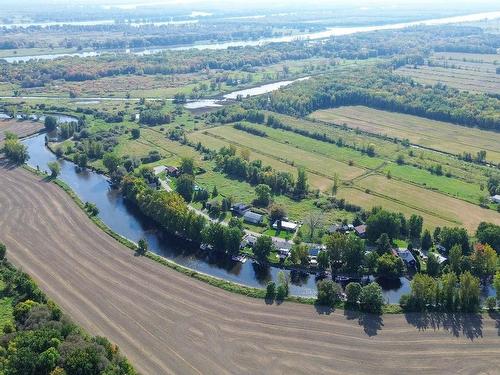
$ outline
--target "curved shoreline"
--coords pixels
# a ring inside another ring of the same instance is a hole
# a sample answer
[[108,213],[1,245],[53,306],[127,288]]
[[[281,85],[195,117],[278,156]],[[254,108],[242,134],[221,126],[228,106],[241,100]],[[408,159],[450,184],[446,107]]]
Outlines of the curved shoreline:
[[0,167],[0,220],[2,240],[10,250],[7,258],[32,276],[49,297],[91,334],[105,336],[117,344],[138,371],[149,374],[172,373],[195,374],[238,374],[259,373],[280,374],[287,372],[310,374],[322,373],[392,375],[400,374],[403,367],[408,374],[461,374],[495,373],[500,365],[500,345],[497,326],[500,321],[499,314],[446,314],[440,313],[373,315],[338,309],[334,311],[295,303],[267,304],[262,300],[241,296],[200,282],[144,257],[138,257],[93,225],[67,194],[54,184],[46,182],[21,168],[12,169]]

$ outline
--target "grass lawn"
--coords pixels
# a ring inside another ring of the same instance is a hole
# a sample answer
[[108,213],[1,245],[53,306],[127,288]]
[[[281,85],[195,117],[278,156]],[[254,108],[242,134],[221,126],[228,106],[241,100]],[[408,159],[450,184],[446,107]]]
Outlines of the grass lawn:
[[396,239],[397,240],[393,240],[394,245],[398,247],[399,248],[404,248],[406,249],[408,245],[408,242],[406,240]]
[[262,233],[268,236],[274,237],[278,237],[284,239],[291,240],[293,236],[293,233],[283,230],[278,230],[271,228],[270,228],[265,231]]
[[297,166],[302,166],[309,172],[331,178],[337,173],[341,179],[351,179],[364,173],[364,169],[354,166],[350,166],[346,163],[337,161],[331,156],[326,156],[310,151],[303,150],[298,146],[283,143],[267,138],[257,136],[235,129],[230,126],[222,126],[207,130],[208,133],[225,139],[236,146],[245,147],[258,154],[263,154],[281,161]]
[[412,143],[460,155],[464,152],[470,152],[474,155],[481,150],[487,150],[487,160],[497,163],[500,162],[500,150],[498,146],[500,142],[500,134],[479,129],[460,126],[445,122],[409,115],[373,109],[361,106],[349,106],[332,109],[322,110],[314,112],[311,117],[323,121],[344,124],[351,128],[358,128],[365,131],[377,134],[384,134],[401,139],[408,138]]

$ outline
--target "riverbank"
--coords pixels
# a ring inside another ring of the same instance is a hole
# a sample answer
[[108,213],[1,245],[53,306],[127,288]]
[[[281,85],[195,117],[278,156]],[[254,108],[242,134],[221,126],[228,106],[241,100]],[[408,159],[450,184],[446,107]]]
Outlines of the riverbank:
[[[187,268],[149,251],[144,256],[183,274],[227,291],[243,295],[254,298],[265,298],[266,289],[254,288],[221,279]],[[133,251],[137,251],[137,244],[111,230],[102,220],[86,211],[84,203],[68,185],[62,181],[56,178],[52,178],[48,175],[33,168],[25,164],[23,167],[28,171],[53,183],[66,192],[68,195],[96,226],[121,244]],[[297,296],[289,296],[284,300],[307,304],[314,304],[315,298],[305,298]],[[340,304],[338,307],[342,307]]]
[[[319,40],[328,38],[334,36],[338,36],[382,30],[391,30],[422,25],[427,26],[479,21],[485,19],[492,20],[500,17],[500,12],[491,12],[477,13],[459,16],[414,21],[410,22],[387,24],[369,26],[347,27],[330,27],[325,30],[316,32],[275,37],[261,38],[257,40],[245,40],[215,43],[196,44],[196,43],[186,45],[161,47],[127,52],[137,55],[145,55],[164,52],[162,51],[176,51],[194,49],[202,50],[209,49],[226,49],[232,47],[257,46],[272,43],[287,43],[299,40]],[[86,57],[87,56],[97,56],[108,53],[117,53],[112,50],[96,50],[87,52],[31,55],[2,57],[6,62],[13,63],[35,59],[54,59],[59,57],[70,56]]]
[[379,316],[338,309],[324,309],[297,303],[267,304],[261,299],[249,298],[208,285],[144,257],[139,257],[93,225],[62,189],[22,169],[0,168],[0,222],[2,226],[2,238],[9,249],[8,259],[35,278],[40,288],[89,333],[107,337],[119,347],[139,372],[147,374],[180,373],[234,373],[241,369],[245,372],[260,373],[264,367],[268,373],[281,373],[285,363],[288,368],[319,374],[326,368],[334,368],[337,372],[350,373],[354,367],[359,372],[377,375],[397,374],[402,367],[409,373],[422,373],[422,357],[429,373],[482,372],[494,373],[499,366],[500,350],[497,331],[498,314],[391,314]]

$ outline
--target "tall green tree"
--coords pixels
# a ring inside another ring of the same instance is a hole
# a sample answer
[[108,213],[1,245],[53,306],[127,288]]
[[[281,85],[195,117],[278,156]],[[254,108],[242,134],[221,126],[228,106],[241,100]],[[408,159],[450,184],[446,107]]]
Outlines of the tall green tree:
[[452,272],[448,272],[450,273],[443,274],[440,279],[440,298],[441,302],[447,311],[455,311],[458,301],[458,295],[456,286],[458,281],[456,274]]
[[271,197],[271,188],[266,184],[260,184],[255,187],[256,197],[255,203],[259,205],[260,206],[264,206],[264,207],[269,205]]
[[185,174],[188,174],[193,175],[194,173],[195,163],[193,158],[189,157],[184,157],[181,159],[180,168],[181,172]]
[[384,304],[382,290],[379,284],[372,282],[362,288],[359,298],[360,309],[367,312],[380,314],[382,312],[382,308]]
[[433,277],[437,277],[439,275],[440,271],[440,265],[436,256],[433,252],[428,254],[427,265],[427,274]]
[[450,268],[456,275],[460,274],[462,261],[463,254],[462,253],[462,247],[458,244],[456,244],[450,249],[449,254],[448,261]]
[[51,132],[55,130],[57,127],[57,118],[49,115],[45,117],[44,121],[44,125],[47,132]]
[[342,289],[340,285],[336,283],[331,280],[324,279],[317,283],[317,303],[321,305],[332,307],[338,302],[340,301],[340,297],[342,292]]
[[500,254],[500,225],[493,224],[491,223],[481,222],[478,227],[476,233],[476,237],[480,243],[491,245],[490,246],[497,251],[496,252]]
[[422,250],[427,251],[433,246],[432,237],[429,230],[427,229],[425,229],[422,235],[421,242],[421,246]]
[[486,279],[494,275],[497,268],[498,257],[495,251],[491,246],[487,245],[477,244],[469,258],[470,258],[471,270],[472,274],[480,279]]
[[193,196],[194,190],[194,176],[189,174],[182,174],[177,178],[176,183],[176,192],[183,197],[186,202],[191,202]]
[[422,311],[426,309],[428,305],[434,305],[436,301],[437,293],[437,284],[434,278],[428,275],[417,273],[414,277],[411,282],[411,306],[418,311]]
[[395,256],[387,253],[380,256],[377,261],[377,274],[378,276],[390,279],[397,279],[402,276],[404,269],[404,264],[401,258]]
[[47,164],[51,172],[51,176],[52,178],[56,178],[59,174],[61,170],[60,164],[56,161],[52,161],[54,162],[50,162]]
[[459,293],[460,307],[462,311],[469,312],[474,312],[479,309],[480,299],[480,279],[474,276],[469,272],[467,271],[460,275],[459,280],[460,287],[459,288]]
[[103,157],[103,163],[104,165],[107,169],[109,173],[114,173],[118,168],[121,162],[120,158],[117,154],[113,153],[105,153]]
[[389,212],[380,208],[374,208],[370,214],[366,222],[367,226],[366,233],[368,238],[371,242],[375,242],[381,235],[382,233],[386,233],[389,237],[392,240],[397,238],[400,232],[401,224],[400,220],[397,214]]
[[494,278],[493,283],[494,287],[496,291],[496,295],[497,301],[499,301],[500,303],[500,271],[497,271]]
[[419,239],[421,235],[423,223],[423,219],[422,216],[418,215],[412,214],[409,220],[408,224],[409,228],[409,232],[410,238],[415,239]]
[[253,252],[257,259],[257,260],[262,261],[260,262],[265,261],[272,250],[274,246],[271,237],[264,235],[262,235],[257,238],[253,248]]
[[391,241],[387,233],[382,233],[376,242],[377,246],[377,252],[381,255],[388,253],[390,253],[392,248]]
[[294,192],[296,197],[300,197],[300,198],[304,197],[307,193],[309,188],[308,184],[308,180],[306,172],[304,168],[300,167],[298,169],[297,182],[296,180],[295,188]]

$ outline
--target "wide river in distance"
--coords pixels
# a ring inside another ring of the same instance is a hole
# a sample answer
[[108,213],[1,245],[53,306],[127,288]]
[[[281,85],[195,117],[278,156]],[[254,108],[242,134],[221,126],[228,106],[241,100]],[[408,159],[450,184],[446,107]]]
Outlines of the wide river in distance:
[[[145,55],[152,54],[167,50],[207,49],[226,49],[231,47],[252,46],[257,46],[275,42],[290,42],[298,40],[311,40],[324,39],[333,36],[339,36],[371,31],[399,29],[420,25],[438,25],[489,20],[500,18],[500,11],[496,11],[457,16],[401,23],[368,26],[350,27],[335,27],[319,32],[278,37],[262,38],[257,40],[235,41],[216,43],[205,43],[166,47],[127,51],[133,54],[140,55]],[[78,56],[83,57],[96,56],[105,53],[112,53],[112,51],[91,51],[89,52],[83,52],[52,54],[46,54],[22,56],[14,56],[4,57],[3,59],[10,63],[33,60],[31,59],[53,59],[66,56]]]

